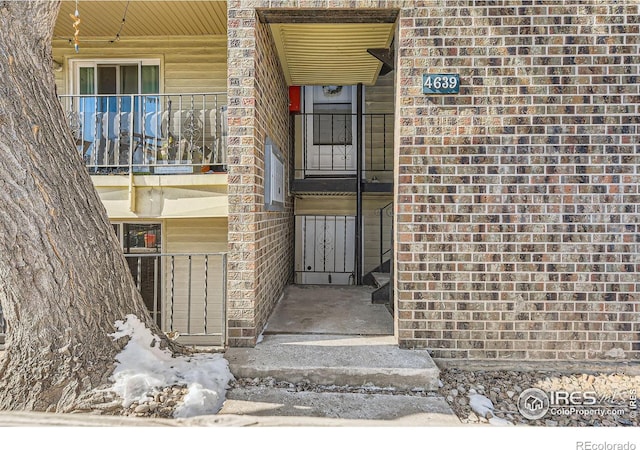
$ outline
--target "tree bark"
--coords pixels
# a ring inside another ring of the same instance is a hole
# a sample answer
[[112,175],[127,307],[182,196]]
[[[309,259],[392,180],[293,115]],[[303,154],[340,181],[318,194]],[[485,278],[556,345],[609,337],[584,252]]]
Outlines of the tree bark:
[[37,1],[0,1],[0,303],[8,325],[5,356],[0,361],[0,409],[66,412],[76,410],[91,397],[94,389],[108,385],[108,379],[115,366],[115,356],[126,343],[126,339],[115,341],[108,335],[115,331],[114,323],[129,314],[135,314],[164,341],[164,337],[151,320],[133,281],[105,210],[78,153],[56,94],[52,67],[51,38],[60,5],[60,1],[41,0]]

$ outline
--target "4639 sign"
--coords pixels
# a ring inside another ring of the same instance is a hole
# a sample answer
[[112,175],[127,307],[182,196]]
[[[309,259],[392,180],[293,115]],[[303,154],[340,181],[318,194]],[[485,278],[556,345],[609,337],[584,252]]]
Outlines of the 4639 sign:
[[460,80],[458,74],[423,74],[423,94],[455,94],[459,93]]

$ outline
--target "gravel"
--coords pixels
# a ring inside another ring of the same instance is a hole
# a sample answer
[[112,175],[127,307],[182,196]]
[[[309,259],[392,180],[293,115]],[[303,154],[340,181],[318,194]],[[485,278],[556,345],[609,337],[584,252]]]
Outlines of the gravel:
[[[442,386],[439,391],[463,423],[478,423],[489,422],[492,417],[482,417],[475,413],[469,405],[469,394],[478,393],[490,399],[494,407],[493,416],[503,419],[509,424],[556,427],[563,426],[579,427],[584,426],[639,426],[640,411],[631,409],[634,396],[640,393],[640,376],[633,376],[617,373],[575,373],[571,374],[545,371],[519,372],[513,371],[473,371],[458,369],[443,369],[440,376]],[[519,413],[517,405],[519,394],[528,388],[538,388],[546,393],[562,391],[573,393],[578,401],[584,392],[593,392],[597,402],[603,406],[598,407],[574,406],[575,412],[571,410],[571,406],[557,408],[552,405],[545,417],[535,420],[528,420]],[[600,412],[599,410],[609,411],[614,410],[623,413],[614,415]]]
[[[440,378],[441,386],[437,392],[430,392],[420,388],[409,390],[371,386],[331,386],[306,383],[293,383],[267,378],[238,379],[232,382],[230,388],[258,386],[283,389],[293,392],[371,393],[392,395],[443,396],[463,424],[480,424],[558,427],[591,427],[640,426],[639,411],[633,409],[632,400],[640,391],[640,376],[617,373],[569,373],[542,371],[487,371],[450,368],[441,370]],[[519,413],[517,405],[519,395],[528,388],[538,388],[547,393],[561,391],[572,393],[594,392],[603,410],[617,409],[621,414],[604,414],[587,407],[570,414],[552,414],[551,409],[542,419],[528,420]],[[172,386],[150,395],[146,400],[134,403],[125,409],[114,399],[106,399],[99,413],[124,415],[138,417],[171,418],[176,407],[180,405],[187,391],[185,386]],[[494,407],[490,412],[471,410],[470,397],[485,396]]]
[[[409,391],[371,386],[331,386],[277,381],[272,378],[239,379],[232,383],[232,387],[262,386],[285,389],[296,392],[306,391],[319,392],[329,392],[370,393],[394,395],[443,396],[463,424],[488,424],[505,426],[514,425],[520,426],[573,427],[587,426],[591,427],[640,426],[638,410],[632,410],[631,400],[640,392],[640,377],[616,373],[576,373],[572,374],[544,371],[532,372],[510,371],[473,371],[458,369],[443,369],[440,375],[441,387],[436,393],[417,388]],[[534,387],[546,392],[565,391],[572,393],[595,392],[596,397],[603,406],[598,408],[608,410],[615,409],[623,413],[615,415],[598,413],[594,408],[584,407],[576,408],[579,412],[568,414],[548,414],[537,420],[528,420],[519,413],[517,405],[519,395],[525,390]],[[493,411],[487,414],[480,415],[473,411],[469,403],[470,395],[480,394],[491,400]]]

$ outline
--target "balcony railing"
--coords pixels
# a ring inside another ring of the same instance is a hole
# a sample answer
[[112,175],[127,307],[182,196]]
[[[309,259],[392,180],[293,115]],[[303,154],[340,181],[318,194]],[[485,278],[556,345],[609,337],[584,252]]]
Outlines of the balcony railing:
[[200,93],[195,94],[109,95],[64,95],[60,97],[79,151],[91,173],[150,173],[159,174],[224,172],[226,168],[226,138],[227,134],[226,93]]
[[[183,341],[188,344],[222,346],[226,344],[226,289],[227,257],[226,253],[160,254],[131,253],[125,254],[132,276],[153,319],[164,332],[176,332]],[[4,344],[6,330],[6,324],[0,308],[0,344]]]
[[362,128],[358,130],[357,114],[341,114],[315,113],[313,114],[297,114],[294,119],[296,143],[296,152],[295,175],[297,179],[313,177],[355,177],[357,168],[357,151],[361,148],[362,167],[364,179],[371,182],[380,181],[392,182],[394,131],[394,114],[362,114]]
[[189,343],[224,346],[226,340],[226,287],[227,257],[226,253],[167,253],[157,254],[129,253],[125,255],[133,278],[154,321],[166,332],[176,332]]

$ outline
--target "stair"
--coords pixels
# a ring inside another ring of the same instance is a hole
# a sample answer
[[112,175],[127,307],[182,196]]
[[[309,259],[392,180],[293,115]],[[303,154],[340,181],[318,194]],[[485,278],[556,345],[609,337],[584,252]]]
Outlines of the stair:
[[376,290],[372,293],[371,298],[371,302],[375,304],[382,304],[389,305],[391,297],[390,292],[391,287],[390,282],[390,273],[378,272],[372,272],[371,274]]
[[226,351],[225,357],[229,362],[231,372],[237,378],[271,378],[292,383],[305,382],[321,385],[350,386],[370,386],[408,390],[416,388],[434,392],[439,386],[439,370],[426,350],[399,349],[393,336],[316,335],[308,334],[280,334],[278,335],[265,335],[263,341],[254,348],[231,348]]
[[281,417],[282,424],[308,426],[316,425],[337,426],[460,426],[460,422],[443,397],[429,396],[394,395],[375,393],[320,392],[304,391],[296,392],[295,388],[282,388],[261,386],[234,388],[227,392],[226,400],[217,417],[223,417],[230,415],[256,419],[256,424],[260,423],[260,417],[269,418],[276,421]]
[[390,273],[377,272],[373,272],[372,275],[376,284],[378,287],[382,287],[386,285],[390,282]]
[[[406,350],[398,347],[393,336],[367,336],[314,334],[269,334],[254,348],[230,348],[224,353],[235,379],[263,379],[254,386],[255,381],[241,382],[227,392],[226,399],[219,416],[269,417],[275,421],[279,416],[289,424],[306,425],[321,424],[331,426],[455,426],[461,423],[443,397],[436,394],[439,384],[439,370],[426,350]],[[315,385],[306,390],[304,383]],[[296,387],[295,383],[303,383],[302,387]],[[265,381],[269,377],[277,382]]]

